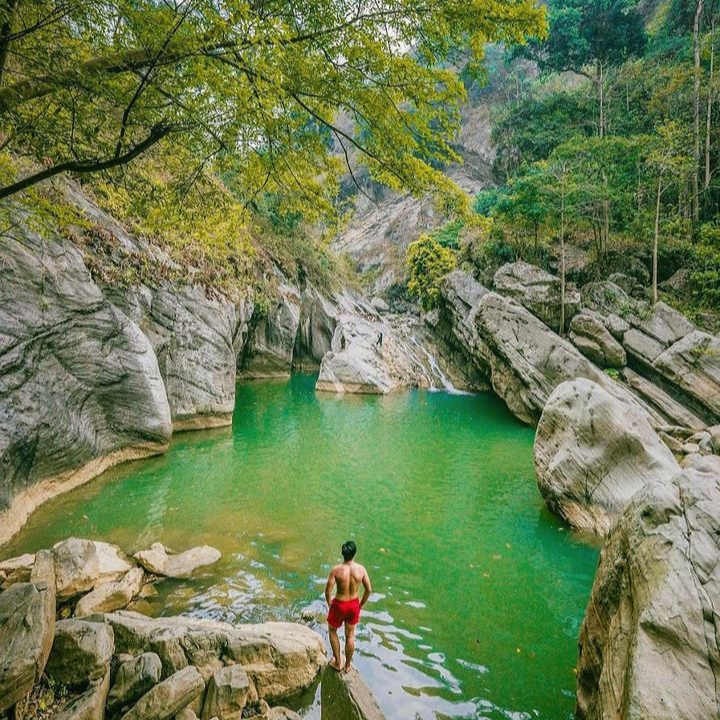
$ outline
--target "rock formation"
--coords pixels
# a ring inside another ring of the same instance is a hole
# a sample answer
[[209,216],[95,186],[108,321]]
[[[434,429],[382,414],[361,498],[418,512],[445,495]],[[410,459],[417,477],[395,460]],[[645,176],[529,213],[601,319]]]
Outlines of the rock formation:
[[651,718],[655,720],[694,720],[718,717],[718,673],[720,669],[717,608],[720,604],[720,546],[717,533],[717,519],[720,515],[720,475],[687,469],[668,482],[647,484],[638,492],[612,529],[602,554],[580,637],[577,720],[607,720],[618,718]]
[[651,427],[645,416],[614,397],[594,382],[580,378],[558,385],[548,400],[538,425],[534,446],[535,464],[538,486],[548,508],[574,527],[601,535],[607,534],[614,518],[623,511],[635,493],[647,484],[667,481],[680,470],[674,456]]
[[171,434],[170,409],[153,349],[139,327],[110,303],[92,279],[77,248],[49,231],[42,236],[21,222],[5,236],[0,251],[0,317],[2,358],[0,369],[0,544],[6,540],[23,525],[29,513],[51,495],[86,481],[114,463],[163,451]]

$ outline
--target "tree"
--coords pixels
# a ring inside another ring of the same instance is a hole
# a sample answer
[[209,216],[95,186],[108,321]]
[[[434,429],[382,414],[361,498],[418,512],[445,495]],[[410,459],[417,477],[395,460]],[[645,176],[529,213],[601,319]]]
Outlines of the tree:
[[422,234],[419,239],[409,245],[407,253],[407,262],[409,271],[408,292],[419,300],[422,308],[426,311],[433,309],[437,304],[440,298],[440,284],[443,277],[456,267],[456,254],[450,249],[445,247],[428,234]]
[[653,303],[658,302],[658,256],[662,198],[669,189],[681,187],[690,181],[693,173],[697,171],[694,161],[694,153],[687,150],[692,144],[685,129],[675,122],[669,122],[659,128],[653,140],[646,160],[646,164],[654,183],[654,200],[655,204],[652,258],[652,291]]
[[585,76],[595,84],[598,101],[598,135],[603,138],[606,133],[605,82],[608,69],[619,65],[629,57],[643,55],[646,39],[643,19],[634,0],[552,0],[549,13],[550,32],[546,43],[540,44],[534,43],[529,46],[542,68],[561,72],[568,71]]
[[[123,166],[169,138],[191,149],[197,168],[232,169],[238,191],[250,202],[260,191],[287,190],[302,194],[309,206],[323,197],[323,177],[338,171],[325,142],[328,132],[346,159],[353,153],[363,157],[378,180],[421,193],[444,181],[437,165],[458,159],[448,140],[459,123],[458,107],[464,96],[463,83],[449,65],[461,48],[472,63],[480,60],[485,42],[523,42],[527,35],[544,33],[544,11],[531,0],[382,0],[308,0],[297,4],[278,0],[145,0],[4,0],[0,5],[0,116],[3,122],[2,150],[33,156],[38,163],[20,177],[3,177],[0,199],[64,172],[95,173]],[[341,111],[349,122],[337,121]]]

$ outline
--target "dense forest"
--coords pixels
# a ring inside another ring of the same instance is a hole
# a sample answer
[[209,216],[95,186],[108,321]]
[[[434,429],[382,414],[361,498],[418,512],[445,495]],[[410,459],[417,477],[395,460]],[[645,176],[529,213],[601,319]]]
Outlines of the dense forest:
[[717,48],[720,5],[702,0],[672,0],[657,2],[552,0],[549,4],[549,33],[547,40],[491,54],[487,93],[494,110],[492,135],[498,149],[493,171],[498,185],[478,194],[474,210],[487,221],[480,232],[466,228],[462,222],[450,223],[410,249],[411,288],[432,306],[432,276],[439,277],[457,262],[476,267],[479,273],[514,259],[526,259],[582,283],[620,271],[649,289],[650,299],[657,301],[660,287],[671,302],[697,314],[720,306],[719,146]]

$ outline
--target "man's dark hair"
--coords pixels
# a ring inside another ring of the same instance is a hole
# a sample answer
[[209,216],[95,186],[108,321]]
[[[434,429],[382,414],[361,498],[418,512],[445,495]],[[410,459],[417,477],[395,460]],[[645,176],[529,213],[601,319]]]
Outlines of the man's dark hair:
[[354,541],[351,540],[344,543],[341,550],[344,560],[348,561],[353,559],[357,551],[357,547]]

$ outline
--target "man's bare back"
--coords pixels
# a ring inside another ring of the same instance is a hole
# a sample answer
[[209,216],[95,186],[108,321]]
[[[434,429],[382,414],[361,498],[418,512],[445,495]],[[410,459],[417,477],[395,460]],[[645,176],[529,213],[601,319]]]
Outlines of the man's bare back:
[[352,560],[348,563],[339,564],[332,568],[331,575],[334,579],[336,585],[335,598],[340,601],[345,601],[357,598],[360,585],[366,581],[369,585],[369,579],[366,570],[364,566]]
[[[325,588],[325,596],[329,611],[327,619],[333,656],[330,666],[337,670],[342,668],[339,639],[336,631],[344,624],[346,639],[346,661],[344,667],[345,672],[350,671],[355,641],[355,627],[359,621],[361,608],[367,603],[372,591],[369,576],[364,566],[354,561],[356,546],[354,542],[348,541],[342,546],[342,554],[346,561],[331,568]],[[362,600],[358,600],[358,591],[362,584],[363,588]],[[331,597],[334,588],[336,594]]]

